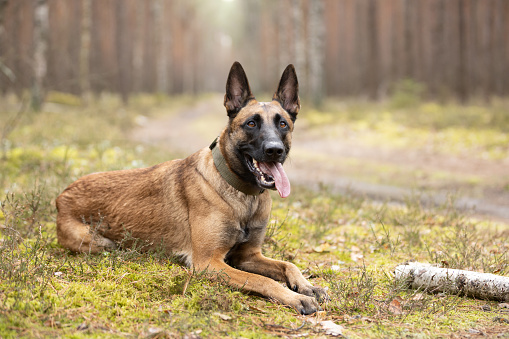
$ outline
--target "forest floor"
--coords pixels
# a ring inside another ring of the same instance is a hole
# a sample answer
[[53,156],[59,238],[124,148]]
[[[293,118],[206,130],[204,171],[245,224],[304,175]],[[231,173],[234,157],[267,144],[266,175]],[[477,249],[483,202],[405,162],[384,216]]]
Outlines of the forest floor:
[[[330,101],[321,110],[304,108],[295,126],[291,156],[284,165],[292,184],[292,194],[285,200],[273,193],[273,208],[262,250],[269,257],[293,262],[313,284],[328,288],[330,301],[322,304],[323,311],[304,317],[284,305],[231,288],[222,280],[184,266],[165,251],[145,252],[142,246],[94,255],[73,253],[57,244],[55,199],[71,182],[88,173],[144,167],[187,155],[210,144],[228,122],[219,94],[196,97],[133,96],[126,105],[117,97],[106,94],[84,103],[81,99],[62,93],[50,93],[41,112],[33,112],[15,96],[2,97],[0,108],[0,338],[104,338],[248,338],[299,337],[322,338],[341,335],[348,338],[509,338],[509,306],[508,302],[478,300],[462,296],[408,289],[406,283],[394,279],[395,266],[413,260],[448,267],[508,276],[509,272],[509,225],[506,214],[509,179],[505,171],[509,157],[509,122],[507,101],[499,101],[487,106],[426,103],[375,103]],[[459,204],[467,198],[479,205],[475,211]]]

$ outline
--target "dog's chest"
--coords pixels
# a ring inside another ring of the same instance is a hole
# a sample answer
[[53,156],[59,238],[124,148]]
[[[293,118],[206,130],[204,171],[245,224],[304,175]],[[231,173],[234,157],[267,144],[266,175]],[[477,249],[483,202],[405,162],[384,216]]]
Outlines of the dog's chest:
[[250,197],[250,199],[236,209],[238,222],[236,225],[231,239],[234,244],[239,244],[248,242],[254,239],[258,239],[260,237],[260,233],[264,232],[269,216],[268,211],[266,207],[266,200],[257,198]]
[[235,243],[237,244],[244,243],[248,242],[250,237],[251,231],[251,229],[249,225],[241,225],[240,230],[238,230],[236,239]]

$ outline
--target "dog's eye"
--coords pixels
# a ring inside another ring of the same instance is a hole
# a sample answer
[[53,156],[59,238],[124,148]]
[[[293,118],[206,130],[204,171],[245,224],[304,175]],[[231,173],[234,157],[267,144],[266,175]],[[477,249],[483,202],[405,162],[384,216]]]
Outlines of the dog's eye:
[[249,121],[247,124],[247,126],[252,128],[256,127],[256,122],[252,121]]
[[285,128],[287,127],[287,123],[284,121],[280,121],[279,123],[279,127],[281,128]]

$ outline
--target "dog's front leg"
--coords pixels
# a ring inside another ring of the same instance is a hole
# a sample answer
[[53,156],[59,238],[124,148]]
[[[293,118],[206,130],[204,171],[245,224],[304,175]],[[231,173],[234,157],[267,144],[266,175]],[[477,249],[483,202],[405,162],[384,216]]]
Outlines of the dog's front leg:
[[230,255],[230,261],[233,266],[241,270],[266,276],[276,280],[285,282],[287,286],[296,292],[309,296],[314,296],[319,302],[326,301],[329,299],[325,289],[320,287],[311,285],[304,277],[298,268],[293,264],[288,262],[266,258],[258,247],[245,246],[240,248]]
[[210,259],[203,258],[199,259],[194,262],[195,269],[202,271],[205,270],[217,274],[217,278],[226,276],[227,281],[230,285],[240,289],[258,294],[271,298],[291,307],[301,314],[311,314],[321,309],[319,305],[314,297],[309,296],[297,293],[285,288],[277,282],[264,276],[243,271],[234,268],[226,264],[224,260],[227,251],[223,250],[215,250]]

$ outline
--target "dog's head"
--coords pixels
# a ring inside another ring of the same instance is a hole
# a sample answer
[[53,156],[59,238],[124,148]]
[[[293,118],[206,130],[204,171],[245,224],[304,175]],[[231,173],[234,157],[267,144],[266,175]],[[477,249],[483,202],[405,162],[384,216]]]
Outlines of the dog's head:
[[291,133],[300,108],[300,103],[298,95],[298,82],[294,66],[288,65],[283,74],[271,102],[258,102],[251,92],[247,77],[240,63],[236,62],[232,65],[227,81],[224,102],[229,118],[229,123],[222,137],[225,141],[225,152],[229,157],[228,162],[230,169],[245,181],[264,189],[277,189],[281,197],[287,197],[290,193],[290,184],[282,165],[285,161],[290,150],[291,142]]

